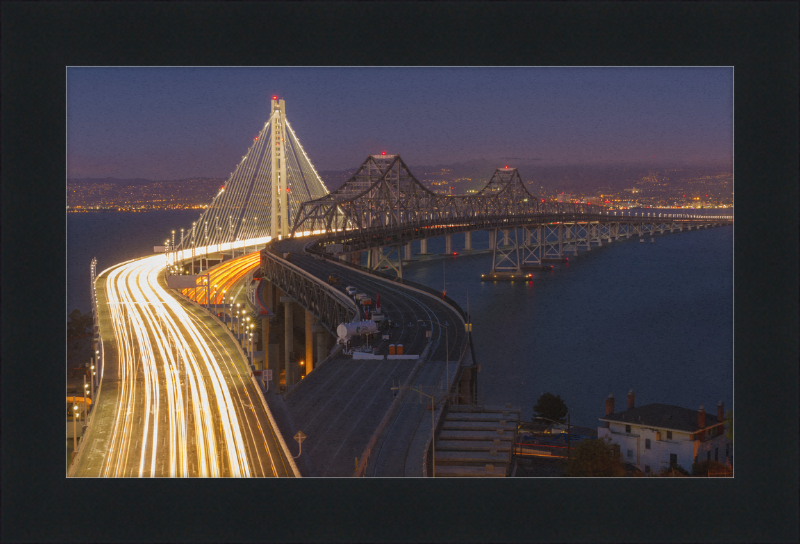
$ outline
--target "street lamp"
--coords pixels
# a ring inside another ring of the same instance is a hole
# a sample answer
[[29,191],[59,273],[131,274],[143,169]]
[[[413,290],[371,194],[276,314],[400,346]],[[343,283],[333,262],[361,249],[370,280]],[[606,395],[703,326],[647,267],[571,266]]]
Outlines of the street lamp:
[[73,460],[77,452],[77,440],[76,421],[78,414],[78,408],[77,404],[74,404],[73,409],[73,437],[74,441],[73,442],[73,450],[72,455]]

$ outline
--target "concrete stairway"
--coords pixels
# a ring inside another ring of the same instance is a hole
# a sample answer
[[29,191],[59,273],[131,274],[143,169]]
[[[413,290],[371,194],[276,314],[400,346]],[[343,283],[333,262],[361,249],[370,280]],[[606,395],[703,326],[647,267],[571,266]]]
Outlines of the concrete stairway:
[[512,410],[509,404],[504,407],[485,407],[481,412],[472,412],[460,411],[460,406],[451,406],[436,440],[436,477],[503,477],[508,476],[512,459],[512,453],[519,417],[519,410]]

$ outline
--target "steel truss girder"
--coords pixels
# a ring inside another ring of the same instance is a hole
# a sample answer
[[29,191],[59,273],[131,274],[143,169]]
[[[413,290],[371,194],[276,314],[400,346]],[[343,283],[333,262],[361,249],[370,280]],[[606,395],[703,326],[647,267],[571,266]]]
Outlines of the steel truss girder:
[[542,225],[530,226],[526,226],[522,227],[523,233],[523,255],[522,264],[527,265],[541,265],[542,251],[544,240],[543,229]]
[[[402,273],[403,265],[402,267],[403,257],[400,243],[395,245],[389,246],[389,252],[385,254],[383,252],[383,246],[377,248],[373,248],[373,251],[377,252],[378,259],[370,258],[370,269],[379,270],[384,263],[396,273],[399,278],[403,277]],[[396,252],[398,263],[397,266],[391,259],[392,254]]]
[[308,231],[341,232],[347,230],[364,230],[384,227],[403,228],[413,225],[430,225],[440,223],[470,221],[492,217],[501,217],[506,219],[532,217],[548,214],[585,214],[602,208],[578,204],[541,202],[527,190],[516,169],[497,169],[488,183],[479,193],[472,195],[439,195],[427,189],[411,173],[399,155],[380,156],[370,154],[351,178],[340,188],[325,196],[302,204],[293,223],[293,232]]
[[557,225],[544,225],[544,258],[563,258],[563,254],[564,224],[559,224]]
[[504,240],[508,239],[509,245],[501,244],[497,237],[499,229],[495,229],[494,234],[496,242],[493,250],[493,262],[491,272],[502,271],[510,271],[521,272],[521,268],[519,244],[517,233],[517,228],[516,226],[511,229],[505,229],[513,232],[513,243],[511,243],[511,234],[504,235]]
[[261,250],[261,269],[263,277],[275,285],[316,317],[320,322],[332,335],[336,336],[336,330],[339,324],[353,321],[358,315],[358,310],[354,303],[328,286],[321,280],[288,263],[269,249]]

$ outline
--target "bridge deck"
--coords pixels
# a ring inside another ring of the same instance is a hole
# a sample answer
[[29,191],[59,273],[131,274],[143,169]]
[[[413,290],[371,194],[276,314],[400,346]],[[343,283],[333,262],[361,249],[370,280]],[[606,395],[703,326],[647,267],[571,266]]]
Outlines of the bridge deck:
[[[355,360],[350,356],[342,355],[313,371],[303,381],[303,386],[286,399],[285,406],[294,429],[301,430],[308,437],[303,444],[303,455],[308,457],[313,476],[351,476],[355,468],[355,457],[361,458],[370,439],[394,400],[393,386],[404,382],[417,364],[417,360]],[[431,340],[438,345],[429,358],[438,362],[422,364],[418,382],[432,390],[444,378],[445,340],[445,327],[449,326],[450,355],[455,358],[466,338],[460,317],[443,302],[408,288],[326,261],[318,261],[303,253],[303,248],[309,240],[290,240],[275,243],[278,253],[292,252],[291,262],[322,281],[326,281],[330,274],[336,274],[342,282],[335,287],[345,293],[344,288],[351,285],[374,299],[380,293],[383,313],[397,326],[390,329],[390,339],[374,343],[380,354],[388,354],[388,343],[403,343],[405,354],[420,355],[429,342],[425,332],[431,330]],[[383,438],[402,434],[402,453],[406,454],[420,419],[417,409],[425,413],[425,404],[403,411],[408,418],[410,430],[403,425],[387,425]],[[420,476],[425,442],[430,434],[430,419],[423,418],[427,423],[427,430],[423,431],[424,423],[419,424],[422,446],[414,449],[412,466],[419,468]],[[458,363],[451,361],[450,378],[454,379]],[[398,469],[400,477],[404,469],[402,463]]]

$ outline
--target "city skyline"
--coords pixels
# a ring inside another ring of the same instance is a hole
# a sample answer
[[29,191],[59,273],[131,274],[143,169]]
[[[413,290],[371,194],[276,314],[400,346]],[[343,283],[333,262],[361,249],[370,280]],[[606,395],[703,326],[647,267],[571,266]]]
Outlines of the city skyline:
[[354,169],[366,154],[383,151],[401,154],[409,164],[439,165],[479,158],[505,157],[543,164],[732,165],[733,68],[714,68],[68,68],[67,73],[67,173],[70,178],[99,177],[178,179],[198,176],[227,178],[267,118],[271,96],[286,100],[288,117],[317,171]]

